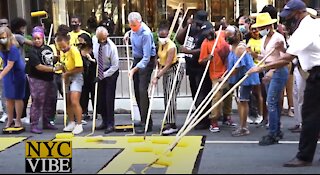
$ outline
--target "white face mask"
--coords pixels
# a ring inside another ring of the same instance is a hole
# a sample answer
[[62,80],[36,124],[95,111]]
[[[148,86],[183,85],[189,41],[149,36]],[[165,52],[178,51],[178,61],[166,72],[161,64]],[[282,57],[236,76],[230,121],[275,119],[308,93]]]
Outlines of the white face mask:
[[247,32],[247,30],[245,26],[246,25],[239,25],[239,30],[244,34],[248,33]]
[[265,36],[269,34],[270,30],[269,29],[265,29],[261,31],[259,31],[260,35],[264,37]]
[[1,39],[0,40],[0,44],[6,45],[8,41],[8,39],[7,38],[3,38]]
[[163,45],[167,43],[168,39],[169,38],[161,38],[159,37],[158,39],[160,44]]

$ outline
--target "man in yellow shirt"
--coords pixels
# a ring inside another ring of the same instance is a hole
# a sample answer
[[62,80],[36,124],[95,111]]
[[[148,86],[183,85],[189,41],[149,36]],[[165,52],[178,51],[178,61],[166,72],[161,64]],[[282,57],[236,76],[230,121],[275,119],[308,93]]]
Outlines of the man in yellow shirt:
[[89,35],[90,37],[91,35],[89,33],[83,30],[81,30],[81,18],[78,16],[72,16],[71,18],[71,22],[70,27],[72,31],[70,33],[69,31],[70,38],[70,42],[69,42],[71,46],[74,45],[74,46],[78,44],[79,43],[78,38],[78,36],[82,34],[83,33],[85,33]]

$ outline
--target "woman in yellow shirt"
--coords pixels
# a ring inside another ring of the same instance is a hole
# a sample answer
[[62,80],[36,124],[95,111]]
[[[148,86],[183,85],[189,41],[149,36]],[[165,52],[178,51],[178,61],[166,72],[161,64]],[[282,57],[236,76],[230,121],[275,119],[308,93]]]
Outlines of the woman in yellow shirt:
[[178,66],[177,50],[176,46],[173,41],[167,38],[169,31],[170,26],[167,21],[160,22],[158,33],[159,39],[158,37],[159,45],[158,51],[159,65],[159,70],[157,73],[157,77],[153,79],[152,83],[156,85],[158,83],[158,79],[163,76],[163,81],[164,97],[165,107],[167,105],[172,88],[175,89],[172,97],[170,103],[169,111],[166,120],[167,124],[165,129],[162,134],[167,135],[173,134],[178,132],[178,129],[176,125],[176,109],[177,104],[176,100],[184,73],[184,68],[180,67],[178,74],[176,85],[175,87],[172,87],[174,78],[175,78],[177,72]]
[[[252,120],[248,117],[248,122],[252,124],[252,123],[259,124],[263,121],[263,123],[266,123],[268,119],[268,114],[266,104],[266,91],[263,85],[260,84],[258,85],[253,86],[253,90],[252,92],[256,99],[257,103],[252,103],[249,105],[253,105],[258,107],[257,115],[254,121]],[[256,64],[260,61],[258,57],[261,53],[262,40],[261,40],[259,32],[256,28],[252,28],[252,26],[250,31],[251,37],[248,42],[249,51],[254,59],[254,63]],[[262,78],[264,77],[263,73],[259,73],[260,82],[262,82]]]
[[[83,83],[83,78],[82,74],[83,70],[83,64],[81,55],[78,49],[74,46],[70,46],[69,42],[71,37],[65,33],[58,33],[56,37],[57,46],[61,49],[60,62],[64,65],[65,69],[62,75],[63,81],[65,81],[68,86],[66,87],[67,107],[67,111],[69,119],[69,123],[64,129],[64,131],[69,132],[73,131],[73,134],[79,134],[84,131],[81,123],[82,115],[82,109],[80,105],[80,100]],[[74,119],[76,116],[76,124]]]

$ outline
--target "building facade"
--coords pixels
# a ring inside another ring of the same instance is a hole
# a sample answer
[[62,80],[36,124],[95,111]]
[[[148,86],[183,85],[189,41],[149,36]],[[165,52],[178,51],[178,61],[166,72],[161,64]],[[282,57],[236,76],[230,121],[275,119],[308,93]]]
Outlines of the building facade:
[[[249,15],[257,13],[267,4],[273,4],[280,12],[287,0],[0,0],[0,16],[9,18],[9,20],[17,16],[22,17],[31,23],[30,28],[40,22],[39,17],[32,18],[29,13],[31,12],[44,10],[48,12],[48,19],[44,20],[46,28],[49,28],[52,23],[55,31],[59,24],[68,24],[70,16],[75,15],[82,17],[82,27],[84,28],[88,27],[87,20],[93,17],[100,21],[102,20],[103,12],[107,12],[108,16],[114,23],[114,35],[122,35],[128,28],[127,15],[133,11],[137,11],[141,13],[144,21],[154,30],[157,28],[157,24],[163,19],[170,19],[175,14],[175,10],[180,3],[182,3],[183,11],[188,9],[188,17],[197,10],[202,9],[208,11],[210,21],[217,21],[224,17],[228,20],[229,23],[235,22],[238,17],[242,15]],[[304,0],[308,6],[317,10],[320,11],[320,0]]]

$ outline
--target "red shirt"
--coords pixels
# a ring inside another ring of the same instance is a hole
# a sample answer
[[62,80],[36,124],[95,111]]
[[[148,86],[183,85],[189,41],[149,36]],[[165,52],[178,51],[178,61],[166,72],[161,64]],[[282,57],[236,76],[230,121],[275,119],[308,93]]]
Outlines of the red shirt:
[[[230,50],[229,47],[229,45],[222,36],[221,34],[214,52],[214,57],[211,61],[209,69],[209,72],[211,80],[217,79],[221,78],[221,77],[227,69],[227,65],[223,64],[228,62],[224,61],[226,60]],[[210,40],[206,39],[202,42],[199,60],[199,62],[208,58],[208,57],[211,53],[215,40],[208,41]]]

